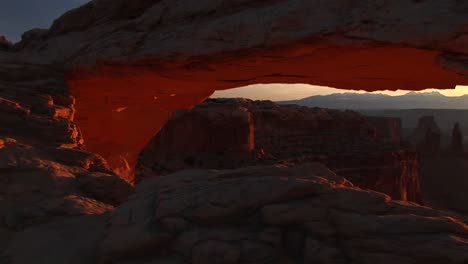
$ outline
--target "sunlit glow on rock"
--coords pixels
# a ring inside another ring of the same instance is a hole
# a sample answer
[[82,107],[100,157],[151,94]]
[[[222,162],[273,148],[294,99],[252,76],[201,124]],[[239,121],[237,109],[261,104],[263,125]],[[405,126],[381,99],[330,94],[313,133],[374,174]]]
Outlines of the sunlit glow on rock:
[[[100,64],[90,70],[77,70],[69,75],[68,83],[72,93],[77,98],[75,122],[79,125],[88,150],[102,155],[114,169],[120,167],[120,156],[124,153],[128,153],[127,162],[132,169],[140,152],[147,143],[161,128],[174,110],[191,108],[209,97],[215,91],[262,83],[263,84],[276,83],[295,84],[299,83],[353,90],[375,91],[380,90],[421,90],[432,87],[451,89],[458,84],[467,84],[466,78],[442,67],[437,63],[440,52],[388,44],[358,43],[341,43],[333,40],[321,39],[271,49],[246,51],[238,54],[221,54],[191,61],[164,62],[147,60],[135,66],[118,64]],[[128,108],[116,114],[114,110],[124,106]]]
[[114,111],[118,113],[125,111],[127,108],[128,107],[120,107],[114,110]]

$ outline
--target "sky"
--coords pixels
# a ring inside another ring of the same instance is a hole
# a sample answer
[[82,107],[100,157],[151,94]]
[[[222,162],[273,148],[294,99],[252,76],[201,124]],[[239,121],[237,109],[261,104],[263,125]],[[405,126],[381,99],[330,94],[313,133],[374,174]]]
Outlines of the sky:
[[[336,93],[352,92],[349,90],[343,90],[334,88],[304,84],[258,84],[227,90],[217,91],[210,97],[215,98],[234,98],[239,97],[257,100],[270,100],[274,101],[287,100],[294,100],[316,95],[326,95]],[[468,93],[468,86],[458,86],[454,89],[439,90],[437,89],[427,89],[419,92],[429,92],[436,91],[446,96],[460,96]],[[411,91],[402,90],[392,91],[384,90],[386,91],[378,91],[372,93],[380,93],[395,96],[402,95]],[[357,93],[367,93],[364,91],[351,91]]]
[[77,7],[87,2],[89,0],[1,0],[0,9],[0,35],[4,35],[8,39],[13,42],[17,42],[20,40],[22,33],[33,28],[48,28],[54,20],[70,9]]

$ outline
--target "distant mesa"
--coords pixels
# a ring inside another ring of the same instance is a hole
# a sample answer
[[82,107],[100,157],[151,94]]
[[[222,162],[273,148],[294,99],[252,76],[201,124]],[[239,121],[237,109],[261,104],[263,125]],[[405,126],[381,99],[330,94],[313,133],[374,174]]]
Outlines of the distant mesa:
[[434,154],[440,152],[441,148],[441,131],[435,120],[433,116],[424,116],[419,119],[417,128],[414,131],[412,137],[413,142],[417,145],[418,149],[424,153]]
[[457,122],[456,124],[455,122],[452,132],[452,134],[451,149],[454,154],[462,154],[464,153],[463,136],[460,128],[460,124]]
[[313,96],[297,100],[283,101],[277,102],[281,104],[295,104],[313,107],[320,107],[338,109],[352,109],[356,110],[365,109],[468,109],[468,95],[456,97],[450,97],[434,91],[435,92],[410,92],[404,95],[398,96],[393,96],[382,94],[375,94],[339,93],[321,96]]
[[367,118],[356,112],[317,108],[278,105],[270,101],[256,101],[240,99],[211,99],[189,111],[178,111],[172,116],[167,124],[149,143],[140,156],[137,168],[137,182],[151,175],[160,176],[186,169],[228,169],[277,163],[293,165],[319,161],[325,164],[338,174],[345,177],[359,187],[375,190],[388,194],[393,198],[408,201],[422,202],[419,187],[418,160],[416,151],[402,142],[401,125],[400,119],[383,117]]

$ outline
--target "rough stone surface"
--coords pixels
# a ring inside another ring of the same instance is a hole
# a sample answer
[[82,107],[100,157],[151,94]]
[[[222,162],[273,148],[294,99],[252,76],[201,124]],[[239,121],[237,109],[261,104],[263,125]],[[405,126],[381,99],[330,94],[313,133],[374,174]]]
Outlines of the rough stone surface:
[[[68,263],[128,263],[373,263],[465,263],[468,259],[468,226],[451,215],[412,203],[393,201],[386,195],[357,188],[343,178],[328,171],[321,165],[316,163],[292,167],[281,165],[252,167],[233,170],[186,170],[167,176],[143,180],[128,201],[110,214],[86,218],[88,222],[83,222],[83,228],[91,221],[107,218],[107,226],[95,224],[91,230],[84,232],[70,231],[75,223],[65,221],[60,223],[61,228],[56,230],[56,224],[25,231],[10,244],[7,257],[16,263],[37,255],[38,249],[24,242],[44,232],[50,232],[54,238],[54,245],[72,238],[74,247],[55,255],[53,260],[74,260]],[[88,245],[80,244],[86,236],[90,239]],[[54,236],[60,230],[62,237]]]
[[66,263],[73,264],[96,263],[98,246],[104,235],[107,216],[103,215],[94,215],[92,216],[79,216],[72,218],[67,218],[57,221],[31,227],[19,232],[12,240],[0,259],[8,261],[4,263],[25,264],[33,263],[42,264],[57,264]]
[[145,165],[138,165],[137,181],[143,175],[155,174],[160,175],[169,173],[186,168],[234,168],[249,164],[253,165],[260,160],[256,156],[255,149],[254,126],[253,117],[249,110],[238,105],[208,105],[202,104],[192,111],[178,111],[174,113],[168,122],[158,134],[145,148],[140,159],[145,161]]
[[73,10],[56,20],[48,31],[36,30],[27,33],[17,48],[39,57],[42,62],[46,54],[49,61],[63,62],[74,65],[81,64],[95,64],[98,59],[126,61],[139,61],[151,58],[168,58],[176,55],[182,59],[199,56],[233,52],[260,47],[267,49],[280,45],[290,45],[311,37],[322,38],[339,32],[343,35],[345,46],[360,42],[360,40],[368,40],[383,48],[393,45],[403,47],[427,48],[432,50],[453,54],[466,54],[466,4],[455,0],[440,2],[420,1],[372,2],[347,3],[341,0],[331,3],[295,1],[237,1],[229,0],[203,1],[196,4],[189,1],[175,3],[168,0],[142,0],[130,3],[124,0],[112,1],[102,0],[91,2],[77,9]]
[[[286,163],[295,164],[311,161],[322,161],[358,186],[386,193],[396,199],[422,202],[419,184],[419,175],[418,156],[414,150],[402,144],[400,128],[398,120],[380,118],[369,120],[356,112],[294,106],[282,106],[269,101],[255,101],[244,99],[211,99],[189,111],[182,111],[175,114],[161,131],[145,148],[140,157],[137,167],[137,179],[154,175],[164,175],[186,168],[229,169],[258,164]],[[239,112],[244,118],[237,118]]]
[[[0,241],[0,253],[4,250],[10,240],[23,246],[27,239],[21,236],[32,234],[28,230],[34,230],[37,226],[54,222],[59,222],[72,216],[77,217],[107,213],[126,198],[132,190],[131,186],[116,175],[101,157],[86,151],[82,145],[82,139],[77,126],[73,123],[74,107],[74,99],[69,93],[62,73],[50,67],[19,63],[11,63],[0,60],[0,206],[0,230],[6,230]],[[29,263],[33,260],[42,263],[37,258],[43,249],[30,244],[31,249],[37,250],[34,256],[19,257],[12,263]],[[31,241],[39,241],[38,237],[45,238],[47,232],[43,231],[42,236],[37,235],[30,237]],[[74,244],[69,246],[79,249],[80,245]],[[41,256],[42,262],[47,257]]]
[[23,40],[14,47],[15,57],[34,63],[53,65],[66,69],[68,83],[73,94],[77,99],[76,118],[90,151],[102,155],[119,174],[131,178],[138,154],[148,141],[163,125],[172,111],[192,107],[205,99],[215,90],[232,88],[257,83],[304,83],[348,89],[380,90],[439,88],[453,88],[457,85],[468,84],[467,5],[462,1],[362,1],[350,3],[344,0],[331,2],[315,1],[243,0],[185,1],[158,0],[118,1],[100,0],[90,2],[58,18],[49,30],[35,29],[24,34]]

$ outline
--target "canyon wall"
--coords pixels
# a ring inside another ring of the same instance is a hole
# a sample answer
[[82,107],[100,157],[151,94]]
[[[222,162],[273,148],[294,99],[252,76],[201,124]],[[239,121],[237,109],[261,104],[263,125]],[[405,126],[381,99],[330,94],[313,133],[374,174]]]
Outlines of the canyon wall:
[[359,152],[339,154],[328,159],[327,164],[333,171],[351,181],[357,186],[367,189],[376,190],[388,194],[394,199],[422,203],[424,194],[421,191],[420,159],[416,150],[402,148],[393,150],[377,150],[369,152]]
[[73,121],[75,100],[68,91],[63,73],[51,67],[18,62],[14,63],[0,60],[0,233],[0,253],[4,250],[16,232],[38,224],[52,222],[72,216],[80,216],[109,212],[132,192],[131,186],[116,175],[101,156],[86,151],[82,145],[83,141],[79,129]]
[[[163,175],[187,168],[226,169],[273,163],[296,164],[312,161],[320,161],[358,186],[386,193],[395,199],[422,202],[419,183],[419,162],[417,152],[395,141],[395,136],[401,133],[398,126],[394,126],[394,131],[390,132],[388,126],[383,126],[385,134],[371,124],[368,119],[355,112],[296,106],[278,105],[269,101],[255,101],[244,99],[211,99],[189,111],[181,111],[175,114],[164,128],[153,139],[140,156],[137,177],[153,175]],[[396,121],[391,118],[387,122],[392,124]]]

